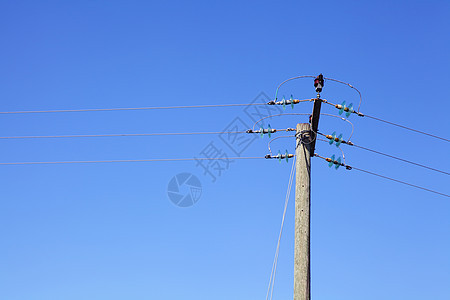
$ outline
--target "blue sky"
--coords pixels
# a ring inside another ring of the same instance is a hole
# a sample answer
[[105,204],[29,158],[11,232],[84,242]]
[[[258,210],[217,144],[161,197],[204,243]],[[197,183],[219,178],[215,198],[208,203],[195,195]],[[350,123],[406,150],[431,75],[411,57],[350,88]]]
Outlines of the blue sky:
[[[320,74],[352,83],[363,93],[362,112],[449,138],[447,85],[450,66],[450,3],[446,1],[239,1],[1,1],[0,6],[0,85],[1,111],[245,103],[273,97],[278,83],[293,76]],[[238,160],[213,181],[195,162],[173,162],[55,165],[0,166],[0,299],[265,299],[279,229],[291,164],[262,160]],[[450,299],[450,202],[447,198],[355,171],[330,170],[322,160],[312,159],[312,294],[315,299]],[[222,131],[237,120],[251,126],[253,121],[244,107],[181,110],[97,112],[19,115],[0,115],[0,136],[82,134]],[[69,139],[0,140],[1,162],[166,158],[198,157],[211,142],[231,157],[235,154],[218,136],[164,136]],[[348,119],[356,126],[352,142],[449,172],[448,143],[354,115]],[[450,194],[447,176],[353,148],[343,148],[348,164]],[[292,299],[294,202],[292,194],[284,230],[273,299]],[[179,208],[168,199],[167,185],[176,173],[193,173],[202,182],[202,196],[193,207]],[[348,87],[327,81],[322,96],[332,102],[358,102],[357,94]],[[303,99],[316,96],[310,79],[293,81],[283,86],[279,94]],[[351,126],[335,118],[322,116],[319,127],[324,133],[341,132],[347,137]],[[273,128],[288,128],[307,121],[306,116],[284,116],[269,120]],[[267,138],[252,141],[240,156],[263,156],[268,153]],[[294,150],[294,139],[285,137],[272,143],[273,150]],[[316,152],[324,156],[340,153],[335,147],[318,141]],[[304,102],[288,112],[310,113],[313,105]],[[323,106],[323,113],[338,114],[332,107]]]

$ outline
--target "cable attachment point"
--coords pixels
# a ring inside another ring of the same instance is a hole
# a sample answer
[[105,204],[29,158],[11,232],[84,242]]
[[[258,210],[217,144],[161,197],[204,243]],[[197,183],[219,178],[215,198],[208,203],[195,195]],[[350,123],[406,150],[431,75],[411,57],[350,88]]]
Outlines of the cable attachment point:
[[343,101],[342,104],[336,104],[335,106],[338,110],[339,108],[339,114],[341,115],[344,111],[346,112],[345,114],[347,118],[353,113],[356,113],[354,109],[353,108],[353,103],[351,103],[347,106],[345,101]]
[[337,136],[336,135],[336,131],[331,134],[333,135],[325,135],[326,138],[329,139],[329,144],[332,145],[334,141],[335,143],[336,141],[336,147],[339,147],[342,142],[344,142],[342,138],[343,134],[342,133]]
[[345,167],[348,170],[352,170],[352,167],[341,162],[341,158],[339,156],[336,160],[335,157],[335,155],[332,155],[331,158],[322,157],[316,153],[315,152],[314,156],[323,159],[328,162],[328,164],[330,168],[334,165],[336,170],[341,166]]
[[346,141],[342,139],[343,134],[339,134],[339,136],[336,136],[336,131],[330,135],[326,135],[319,132],[320,135],[325,136],[328,140],[329,138],[329,144],[332,145],[334,141],[335,143],[336,141],[336,147],[339,147],[341,143],[348,144],[346,145],[354,146],[354,144],[350,141]]
[[268,128],[266,129],[264,129],[261,125],[259,132],[261,136],[262,139],[264,135],[264,134],[268,134],[269,139],[270,138],[272,133],[274,133],[278,130],[274,129],[272,129],[270,125],[271,124],[268,124]]
[[334,164],[336,171],[340,166],[344,166],[346,165],[341,162],[341,158],[339,156],[336,160],[334,154],[330,157],[332,158],[328,158],[324,159],[330,164],[327,165],[331,168]]
[[280,150],[276,156],[268,154],[264,157],[267,159],[278,159],[281,164],[282,159],[283,160],[286,160],[287,163],[289,159],[294,157],[294,154],[289,154],[287,149],[284,154],[281,154]]
[[300,103],[300,100],[298,99],[294,99],[292,95],[291,95],[290,99],[285,99],[284,95],[283,98],[281,101],[275,101],[277,100],[268,102],[267,104],[272,105],[282,105],[284,110],[286,109],[286,105],[291,105],[292,110],[294,108],[294,104],[296,104]]
[[315,134],[313,138],[312,135],[313,134],[315,133],[310,130],[303,130],[301,131],[296,133],[295,136],[296,138],[300,137],[300,143],[303,144],[307,145],[311,143],[315,138]]
[[263,138],[264,134],[268,134],[269,138],[271,137],[271,134],[276,132],[277,131],[276,129],[272,129],[270,125],[271,124],[268,124],[268,127],[269,128],[265,129],[261,126],[259,131],[255,131],[255,132],[260,133],[261,138]]
[[[362,113],[354,110],[353,103],[351,103],[347,106],[345,101],[343,101],[342,104],[334,104],[330,103],[328,104],[334,105],[339,111],[340,116],[344,111],[346,112],[345,114],[347,118],[353,113],[361,117],[362,117],[366,116]],[[326,103],[329,103],[326,101],[321,101]]]
[[263,139],[264,134],[268,134],[269,138],[271,137],[271,134],[277,132],[277,130],[271,128],[270,124],[269,124],[267,129],[264,129],[261,125],[260,130],[253,131],[255,130],[249,129],[245,132],[248,133],[259,133]]

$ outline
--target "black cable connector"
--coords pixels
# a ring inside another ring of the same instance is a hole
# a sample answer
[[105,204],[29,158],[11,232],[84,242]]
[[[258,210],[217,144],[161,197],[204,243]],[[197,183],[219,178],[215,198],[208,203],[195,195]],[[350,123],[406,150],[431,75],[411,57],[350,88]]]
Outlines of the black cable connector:
[[322,92],[322,89],[324,85],[324,78],[322,74],[321,74],[315,78],[314,83],[315,91],[318,93]]

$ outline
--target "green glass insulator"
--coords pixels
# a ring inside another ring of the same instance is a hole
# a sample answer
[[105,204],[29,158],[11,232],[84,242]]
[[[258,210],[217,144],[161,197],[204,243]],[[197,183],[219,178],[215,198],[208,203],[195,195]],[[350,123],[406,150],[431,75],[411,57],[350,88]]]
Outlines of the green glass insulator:
[[334,153],[331,157],[332,162],[331,160],[328,164],[330,168],[334,165],[335,154],[334,156]]
[[354,111],[353,107],[353,103],[351,103],[348,107],[349,111],[348,109],[348,112],[346,112],[346,117],[348,118]]
[[336,131],[332,133],[332,139],[329,140],[329,143],[330,145],[333,144],[334,140],[336,136]]
[[341,165],[341,159],[340,156],[337,160],[337,163],[339,164],[335,164],[335,169],[337,170]]
[[344,100],[341,105],[341,108],[339,110],[339,114],[341,115],[343,113],[346,106],[345,105],[346,102]]
[[342,138],[343,134],[340,134],[338,137],[339,141],[337,142],[336,143],[336,147],[339,147],[342,142]]

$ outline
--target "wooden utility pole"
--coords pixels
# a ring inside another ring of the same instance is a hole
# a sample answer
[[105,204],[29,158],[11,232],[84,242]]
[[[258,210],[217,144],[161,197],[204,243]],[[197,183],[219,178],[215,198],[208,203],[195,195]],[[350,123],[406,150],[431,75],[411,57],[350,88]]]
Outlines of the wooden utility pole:
[[311,270],[310,261],[310,214],[311,203],[310,199],[311,167],[311,156],[314,156],[315,145],[318,129],[321,105],[320,93],[324,84],[323,77],[321,73],[314,81],[314,86],[316,87],[317,97],[314,101],[313,111],[310,119],[310,123],[297,124],[296,137],[296,182],[295,205],[295,240],[294,263],[294,300],[310,300],[311,296],[311,292],[310,288],[311,284],[310,275]]
[[310,123],[297,124],[296,153],[296,181],[295,204],[295,242],[294,265],[294,300],[310,300],[310,182],[311,138]]

